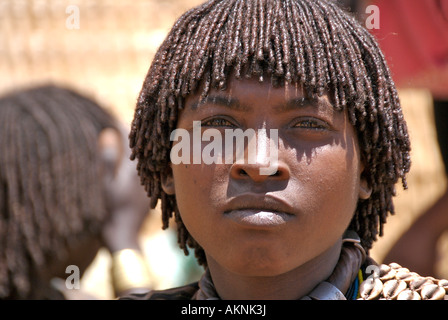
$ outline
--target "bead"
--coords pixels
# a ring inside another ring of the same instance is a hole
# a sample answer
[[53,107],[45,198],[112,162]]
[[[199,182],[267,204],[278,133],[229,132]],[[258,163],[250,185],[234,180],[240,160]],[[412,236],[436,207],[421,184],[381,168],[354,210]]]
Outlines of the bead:
[[395,269],[397,273],[408,273],[411,271],[407,268],[400,267],[400,268]]
[[420,295],[416,292],[409,289],[407,289],[403,291],[397,296],[397,300],[421,300],[421,299]]
[[389,266],[384,264],[381,264],[379,267],[379,276],[382,277],[390,272],[393,269]]
[[[395,279],[396,271],[396,270],[389,267],[388,271],[386,273],[387,268],[383,268],[383,270],[380,269],[380,280],[384,282],[388,281],[389,280]],[[384,272],[382,275],[382,271]]]
[[384,282],[382,293],[383,291],[383,296],[387,299],[392,300],[396,299],[399,294],[407,288],[407,286],[406,282],[399,280],[393,279],[395,280],[390,280],[385,283]]
[[442,280],[438,280],[437,284],[441,287],[445,289],[447,295],[448,293],[448,280],[444,279],[440,279]]
[[417,277],[417,278],[410,282],[409,286],[411,290],[413,290],[419,293],[423,287],[424,286],[429,284],[433,284],[433,282],[431,279],[424,277]]
[[393,269],[397,269],[402,268],[401,265],[400,265],[397,263],[390,263],[389,266]]
[[361,283],[359,290],[361,298],[365,300],[373,300],[379,297],[381,293],[383,288],[383,284],[382,283],[379,279],[375,278],[369,278],[367,279]]
[[421,296],[423,300],[443,300],[445,296],[445,289],[435,284],[428,284],[423,287],[421,291]]
[[408,284],[418,277],[420,276],[418,274],[414,272],[398,271],[395,276],[396,279],[399,280],[405,281]]

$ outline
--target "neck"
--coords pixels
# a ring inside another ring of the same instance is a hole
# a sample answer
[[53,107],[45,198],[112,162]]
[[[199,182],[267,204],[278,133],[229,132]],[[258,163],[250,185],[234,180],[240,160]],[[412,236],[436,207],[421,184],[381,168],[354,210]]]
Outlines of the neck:
[[301,298],[310,292],[321,282],[325,280],[330,276],[338,261],[341,249],[341,243],[339,240],[335,245],[313,259],[294,269],[278,275],[261,277],[236,274],[226,269],[220,265],[212,258],[207,256],[208,265],[215,288],[222,300],[296,300]]

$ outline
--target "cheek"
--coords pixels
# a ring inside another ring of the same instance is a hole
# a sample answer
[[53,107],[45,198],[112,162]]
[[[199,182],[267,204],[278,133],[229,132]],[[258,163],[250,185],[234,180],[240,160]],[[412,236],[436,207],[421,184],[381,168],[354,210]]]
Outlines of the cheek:
[[326,169],[325,174],[321,174],[322,186],[328,193],[332,194],[336,197],[340,197],[341,200],[346,199],[352,201],[357,202],[360,177],[359,161],[356,159],[347,157],[344,150],[339,150],[330,154],[328,158],[321,158],[321,165],[325,165],[327,169]]
[[175,194],[178,207],[181,212],[193,205],[199,205],[203,203],[203,197],[205,197],[207,191],[205,187],[207,183],[209,183],[208,175],[204,174],[199,165],[185,164],[182,164],[173,166],[173,174],[175,190]]
[[308,207],[306,211],[322,221],[343,221],[343,223],[350,221],[356,209],[358,199],[360,179],[360,163],[356,148],[351,148],[346,145],[328,145],[316,151],[315,154],[308,163],[302,159],[298,168],[299,173],[296,178],[299,189],[303,195],[302,199],[308,199],[301,203]]
[[198,240],[196,235],[210,229],[210,225],[213,225],[215,218],[216,204],[221,202],[225,199],[228,182],[228,173],[224,165],[196,165],[179,165],[173,166],[173,175],[175,186],[175,192],[177,205],[184,223],[187,228],[194,238]]
[[339,239],[350,223],[355,212],[358,200],[359,176],[359,162],[356,157],[349,157],[345,148],[338,146],[329,146],[315,152],[315,156],[305,165],[303,160],[297,164],[295,179],[296,195],[294,200],[301,212],[300,222],[298,226],[299,234],[296,244],[296,250],[303,250],[306,246],[308,254],[312,256],[329,248]]

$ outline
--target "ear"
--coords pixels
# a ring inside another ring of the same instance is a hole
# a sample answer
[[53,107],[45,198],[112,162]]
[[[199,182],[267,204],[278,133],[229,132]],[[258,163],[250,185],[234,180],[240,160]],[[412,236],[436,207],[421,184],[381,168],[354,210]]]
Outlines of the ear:
[[118,130],[111,128],[106,128],[101,131],[98,137],[98,144],[99,152],[103,166],[105,175],[113,179],[116,175],[122,159],[124,150],[123,147],[121,134]]
[[369,199],[372,193],[372,188],[370,187],[365,179],[362,179],[360,185],[359,194],[359,198],[365,200]]
[[359,194],[359,198],[363,200],[365,200],[369,199],[372,193],[372,188],[369,184],[366,178],[365,179],[366,173],[365,167],[366,166],[362,165],[362,170],[360,179]]
[[164,173],[161,174],[161,185],[164,192],[169,195],[173,195],[175,194],[175,190],[173,174],[171,166],[168,166]]

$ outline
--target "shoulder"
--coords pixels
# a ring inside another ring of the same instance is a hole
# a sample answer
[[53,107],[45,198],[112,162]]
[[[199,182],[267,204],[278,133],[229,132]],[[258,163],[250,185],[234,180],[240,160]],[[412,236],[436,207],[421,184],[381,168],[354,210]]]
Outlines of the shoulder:
[[127,296],[120,297],[119,300],[190,300],[194,299],[194,294],[198,291],[199,287],[197,282],[195,282],[184,286],[163,290],[153,290],[146,293],[137,293],[131,294]]
[[389,264],[375,264],[365,265],[364,273],[365,277],[359,288],[359,295],[361,300],[448,300],[448,280],[440,279],[436,279],[432,277],[422,276],[396,263]]

